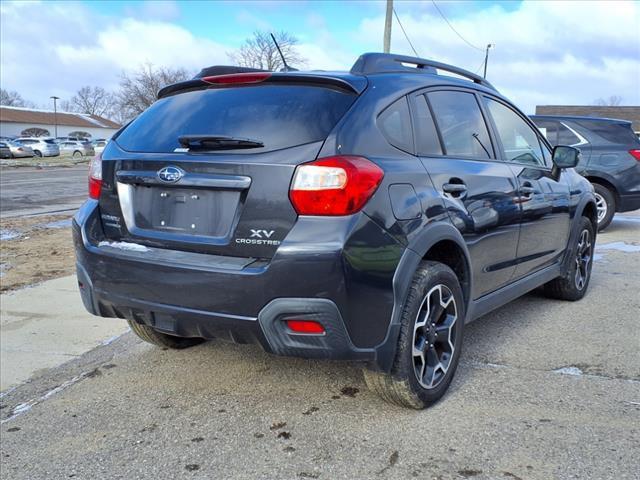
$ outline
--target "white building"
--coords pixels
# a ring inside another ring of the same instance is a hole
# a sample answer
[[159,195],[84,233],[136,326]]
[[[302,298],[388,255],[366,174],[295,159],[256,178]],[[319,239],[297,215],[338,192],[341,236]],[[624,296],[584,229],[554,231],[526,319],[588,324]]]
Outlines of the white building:
[[94,139],[101,138],[110,138],[121,126],[110,120],[94,115],[64,112],[57,112],[46,110],[0,106],[0,137],[39,136],[55,137],[74,136],[83,136]]

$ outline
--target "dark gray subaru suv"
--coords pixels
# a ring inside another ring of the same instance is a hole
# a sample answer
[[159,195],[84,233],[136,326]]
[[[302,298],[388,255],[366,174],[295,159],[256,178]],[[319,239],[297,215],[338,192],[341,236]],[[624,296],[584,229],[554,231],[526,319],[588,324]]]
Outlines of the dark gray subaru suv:
[[228,67],[210,67],[191,80],[163,88],[156,103],[119,132],[90,167],[89,199],[76,214],[73,225],[79,287],[85,307],[95,315],[126,318],[134,332],[145,341],[169,348],[184,348],[212,338],[259,344],[271,354],[362,361],[367,384],[387,400],[418,409],[439,400],[449,385],[459,361],[465,324],[541,285],[552,297],[578,301],[589,285],[596,231],[596,205],[591,184],[574,170],[580,152],[570,147],[551,148],[532,122],[482,78],[458,68],[423,59],[385,54],[364,54],[349,72],[267,72]]

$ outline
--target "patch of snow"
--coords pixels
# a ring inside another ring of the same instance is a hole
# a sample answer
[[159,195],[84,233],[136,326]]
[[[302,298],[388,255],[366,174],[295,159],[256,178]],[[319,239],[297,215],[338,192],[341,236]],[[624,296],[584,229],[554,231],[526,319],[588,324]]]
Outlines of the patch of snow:
[[633,253],[640,252],[640,245],[635,245],[620,241],[621,242],[613,242],[604,244],[596,245],[596,251],[611,250],[615,250],[627,253]]
[[48,229],[55,229],[71,227],[72,223],[72,219],[70,218],[66,219],[47,223],[38,225],[38,227]]
[[90,372],[84,372],[48,391],[40,397],[30,400],[24,403],[20,404],[13,408],[10,416],[0,422],[2,424],[12,420],[17,417],[27,412],[36,405],[46,400],[52,396],[71,386],[86,377]]
[[127,242],[116,242],[102,241],[97,245],[100,247],[108,247],[128,251],[147,252],[148,248],[145,246],[133,243]]
[[552,371],[555,373],[566,375],[576,376],[580,376],[584,374],[583,373],[582,370],[576,367],[563,367]]
[[603,259],[604,257],[604,255],[596,253],[594,253],[593,257],[593,261],[599,261]]
[[20,236],[20,233],[14,230],[2,229],[0,229],[0,240],[3,241],[11,240]]
[[115,335],[101,342],[101,345],[105,346],[110,344],[124,335],[130,331],[130,328],[126,328],[128,329],[124,332],[120,334]]
[[621,222],[636,223],[640,223],[640,217],[624,216],[615,216],[614,218],[614,222]]

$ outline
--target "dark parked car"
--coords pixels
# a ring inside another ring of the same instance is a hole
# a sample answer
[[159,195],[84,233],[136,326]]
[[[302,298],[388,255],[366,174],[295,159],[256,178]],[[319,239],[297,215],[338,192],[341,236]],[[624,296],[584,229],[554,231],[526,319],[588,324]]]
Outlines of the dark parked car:
[[0,158],[6,159],[11,158],[12,158],[12,154],[8,143],[3,141],[1,142],[0,143]]
[[[418,58],[380,54],[364,54],[349,72],[269,72],[230,67],[207,67],[196,78],[161,89],[158,101],[112,138],[101,155],[90,163],[89,198],[73,219],[79,288],[86,309],[95,315],[126,318],[136,334],[149,343],[170,348],[184,348],[212,338],[259,344],[273,354],[363,361],[366,383],[390,402],[421,409],[442,397],[457,368],[465,324],[543,284],[552,297],[578,301],[589,285],[596,231],[596,208],[592,185],[573,170],[580,152],[570,146],[552,149],[532,122],[481,77],[455,67]],[[444,70],[464,79],[438,74]]]
[[601,231],[610,224],[615,213],[640,209],[640,141],[632,129],[632,125],[629,121],[603,118],[559,116],[536,116],[530,117],[545,134],[551,145],[571,145],[580,149],[582,153],[582,158],[577,167],[577,171],[590,180],[594,186],[598,211],[598,226]]

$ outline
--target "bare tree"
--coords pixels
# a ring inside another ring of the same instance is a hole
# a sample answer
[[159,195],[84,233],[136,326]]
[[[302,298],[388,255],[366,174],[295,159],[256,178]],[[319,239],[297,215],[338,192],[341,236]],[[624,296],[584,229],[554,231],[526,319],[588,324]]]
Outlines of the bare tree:
[[0,89],[0,105],[9,106],[19,107],[34,108],[34,103],[24,100],[22,96],[18,92],[14,91],[8,91],[4,89]]
[[62,102],[61,107],[66,107],[71,109],[70,111],[100,116],[109,118],[114,107],[115,100],[113,94],[100,87],[96,87],[84,86],[73,96],[69,102]]
[[612,95],[606,99],[602,98],[600,98],[594,101],[594,104],[598,106],[619,106],[622,102],[622,96]]
[[188,72],[182,68],[174,69],[167,67],[156,67],[150,63],[146,63],[139,68],[136,72],[129,74],[122,72],[120,83],[120,88],[116,95],[116,102],[117,107],[114,112],[113,119],[122,123],[133,118],[142,112],[156,101],[158,91],[164,86],[181,81],[187,80],[190,76]]
[[[239,66],[257,68],[272,71],[280,70],[284,66],[280,55],[269,33],[261,31],[255,31],[252,37],[246,40],[243,44],[237,51],[227,53],[230,60]],[[296,48],[299,43],[298,39],[294,36],[286,32],[282,31],[274,34],[288,65],[294,67],[306,66],[307,62],[306,59],[300,55]]]

